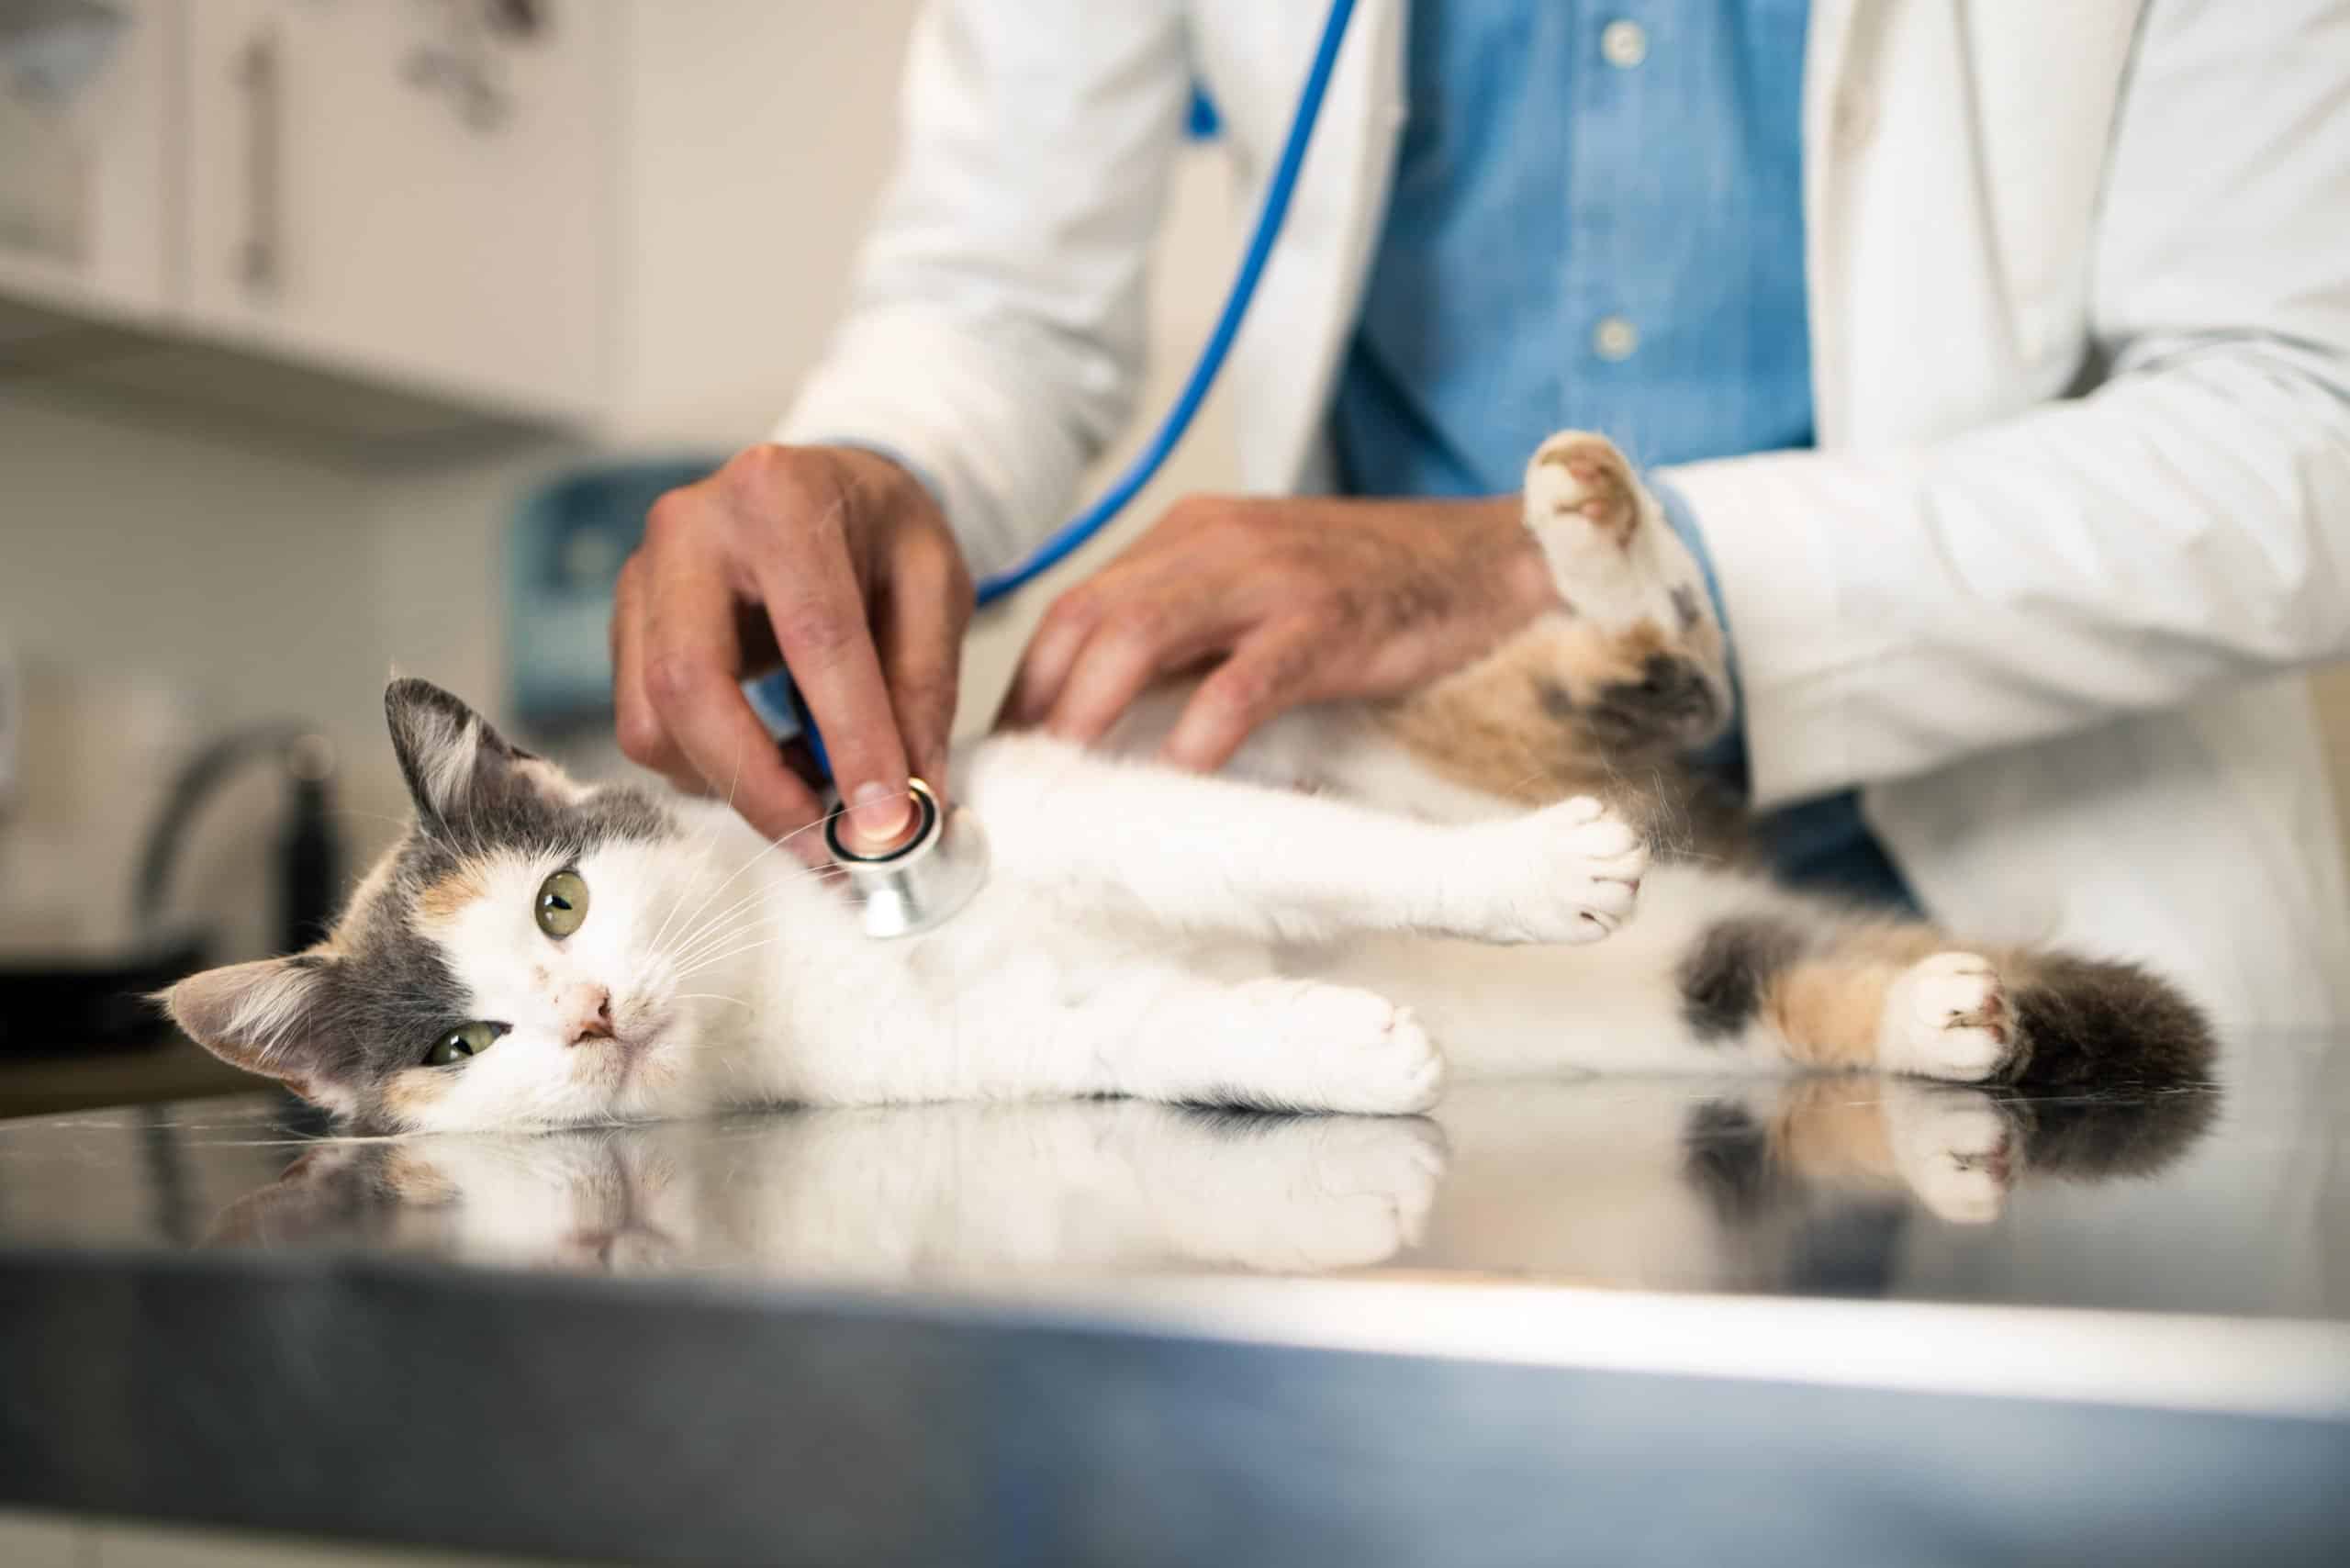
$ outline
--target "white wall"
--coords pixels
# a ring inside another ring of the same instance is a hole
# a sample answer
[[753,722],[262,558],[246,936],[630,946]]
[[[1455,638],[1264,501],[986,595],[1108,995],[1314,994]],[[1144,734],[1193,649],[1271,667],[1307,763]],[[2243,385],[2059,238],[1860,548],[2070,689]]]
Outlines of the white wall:
[[[190,431],[161,420],[47,398],[34,386],[0,393],[0,632],[28,662],[37,731],[28,762],[28,796],[43,821],[73,815],[78,864],[59,865],[56,846],[32,841],[27,824],[0,825],[0,866],[17,891],[64,874],[78,885],[129,890],[129,838],[161,791],[157,773],[183,745],[232,724],[290,716],[329,722],[347,754],[364,755],[379,745],[352,696],[381,678],[386,652],[375,628],[371,495],[360,480],[313,459]],[[201,835],[186,884],[213,890],[195,903],[237,925],[245,945],[263,935],[253,828],[271,818],[272,790],[241,789]],[[99,692],[82,711],[78,745],[66,745],[53,700],[66,688]],[[142,722],[100,733],[125,714],[133,689],[153,693]]]
[[898,72],[916,0],[692,0],[676,5],[640,0],[627,7],[619,282],[629,301],[615,346],[619,437],[632,445],[711,444],[733,448],[759,438],[779,412],[783,394],[818,354],[845,289],[853,248],[894,152]]

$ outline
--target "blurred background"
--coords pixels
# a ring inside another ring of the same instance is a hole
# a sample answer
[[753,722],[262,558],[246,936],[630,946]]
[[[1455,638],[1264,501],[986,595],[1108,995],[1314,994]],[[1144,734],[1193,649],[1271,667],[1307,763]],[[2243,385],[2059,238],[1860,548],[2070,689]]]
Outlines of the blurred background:
[[[235,1082],[120,999],[196,964],[263,955],[301,935],[397,828],[407,803],[381,730],[380,689],[393,669],[438,680],[576,767],[611,770],[604,631],[610,583],[653,496],[763,436],[823,346],[863,223],[893,156],[896,84],[912,0],[0,0],[0,1114],[179,1094]],[[1164,404],[1208,326],[1237,254],[1239,223],[1215,150],[1195,144],[1177,181],[1154,281],[1152,409]],[[983,625],[967,664],[965,723],[984,722],[1047,585]],[[1129,529],[1180,492],[1229,483],[1227,425],[1214,405]]]

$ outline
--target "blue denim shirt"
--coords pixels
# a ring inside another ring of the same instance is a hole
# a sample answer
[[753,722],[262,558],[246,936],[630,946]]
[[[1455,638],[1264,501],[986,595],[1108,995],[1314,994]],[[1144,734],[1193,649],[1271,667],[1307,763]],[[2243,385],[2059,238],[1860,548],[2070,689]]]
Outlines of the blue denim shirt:
[[[1343,486],[1354,494],[1451,496],[1515,491],[1531,451],[1557,429],[1602,431],[1644,467],[1812,443],[1813,430],[1802,213],[1800,112],[1807,0],[1416,0],[1408,48],[1408,110],[1389,211],[1331,418]],[[1780,868],[1796,879],[1905,903],[1908,892],[1847,795],[1776,815],[1763,825]],[[1704,761],[1743,786],[1744,749],[1737,730]],[[1703,539],[1676,494],[1662,492],[1677,528],[1704,561]]]

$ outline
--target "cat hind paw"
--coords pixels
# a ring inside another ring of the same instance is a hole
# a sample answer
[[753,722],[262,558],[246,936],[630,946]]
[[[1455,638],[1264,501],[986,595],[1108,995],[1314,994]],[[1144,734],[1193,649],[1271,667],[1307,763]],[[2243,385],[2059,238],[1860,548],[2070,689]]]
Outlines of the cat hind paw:
[[2020,1056],[2022,1045],[2021,1032],[1997,970],[1988,958],[1968,952],[1945,952],[1919,960],[1895,980],[1886,996],[1880,1036],[1879,1065],[1887,1070],[1956,1082],[1978,1082],[1996,1078]]

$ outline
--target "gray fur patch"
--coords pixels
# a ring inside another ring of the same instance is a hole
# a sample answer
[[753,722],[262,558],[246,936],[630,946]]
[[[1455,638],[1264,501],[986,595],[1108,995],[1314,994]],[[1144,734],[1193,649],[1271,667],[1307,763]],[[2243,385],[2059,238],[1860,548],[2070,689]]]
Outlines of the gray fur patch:
[[2030,1088],[2191,1087],[2208,1085],[2215,1054],[2213,1034],[2202,1013],[2176,988],[2137,965],[2054,953],[2042,956],[2032,967],[2031,979],[2010,995],[2021,1048],[2002,1076]]
[[1672,588],[1669,596],[1681,631],[1685,633],[1695,629],[1702,614],[1695,591],[1684,584]]
[[1710,732],[1720,718],[1720,705],[1714,689],[1696,663],[1687,656],[1662,653],[1651,655],[1644,662],[1639,681],[1618,682],[1602,689],[1584,718],[1593,738],[1609,748],[1622,752],[1662,744],[1678,745]]
[[1770,916],[1739,916],[1718,922],[1707,928],[1681,963],[1677,976],[1684,1018],[1697,1039],[1711,1042],[1737,1036],[1756,1018],[1769,982],[1793,964],[1806,946],[1802,929],[1787,920]]

